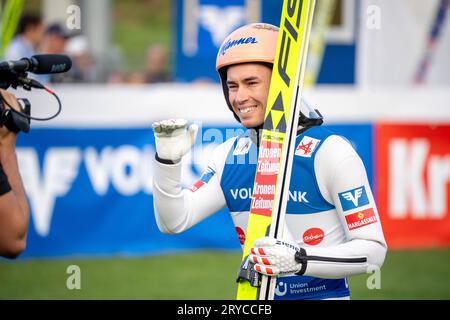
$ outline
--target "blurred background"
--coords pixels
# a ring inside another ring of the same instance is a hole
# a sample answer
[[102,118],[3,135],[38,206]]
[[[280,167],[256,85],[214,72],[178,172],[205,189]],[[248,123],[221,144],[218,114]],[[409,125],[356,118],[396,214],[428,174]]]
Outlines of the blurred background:
[[[241,257],[239,239],[226,210],[221,211],[183,234],[170,236],[161,234],[155,224],[152,199],[152,177],[155,146],[150,123],[165,118],[181,117],[200,124],[201,130],[192,153],[184,158],[184,180],[187,186],[199,177],[214,146],[233,136],[241,130],[226,106],[215,70],[215,58],[219,46],[227,34],[243,24],[260,21],[279,25],[282,1],[272,0],[26,0],[2,0],[1,4],[1,60],[16,60],[39,53],[64,53],[73,59],[71,72],[52,76],[34,76],[56,90],[64,106],[60,116],[48,122],[32,121],[30,134],[20,134],[17,150],[21,172],[29,199],[31,214],[27,250],[16,260],[0,259],[0,299],[235,299],[235,279]],[[368,289],[369,274],[350,278],[352,299],[450,299],[450,43],[449,0],[318,0],[310,45],[304,97],[324,114],[326,126],[349,139],[363,159],[375,195],[389,249],[381,274],[381,289]],[[18,96],[30,99],[34,116],[49,116],[57,110],[54,98],[40,91],[10,90]],[[80,289],[69,286],[75,274],[73,270],[79,270]]]

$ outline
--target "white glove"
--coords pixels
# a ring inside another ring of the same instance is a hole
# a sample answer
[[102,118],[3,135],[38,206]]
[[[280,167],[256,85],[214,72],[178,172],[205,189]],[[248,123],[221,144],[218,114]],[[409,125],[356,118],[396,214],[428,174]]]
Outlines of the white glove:
[[195,123],[187,127],[187,121],[184,119],[171,119],[154,122],[152,125],[155,137],[156,148],[157,154],[160,159],[174,161],[172,162],[177,162],[187,153],[188,153],[195,141],[198,130],[198,127]]
[[254,247],[250,249],[249,259],[255,263],[254,269],[258,272],[270,276],[293,274],[299,272],[302,268],[302,264],[295,260],[295,253],[302,249],[297,244],[281,241],[271,237],[265,237],[254,241]]

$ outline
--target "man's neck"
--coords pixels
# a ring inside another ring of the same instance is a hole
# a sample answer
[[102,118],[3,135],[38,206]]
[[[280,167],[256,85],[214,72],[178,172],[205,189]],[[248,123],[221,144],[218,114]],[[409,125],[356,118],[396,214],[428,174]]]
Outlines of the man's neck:
[[[263,128],[263,125],[260,125],[260,126],[252,128],[249,129],[249,136],[252,142],[259,148],[259,145],[261,140]],[[304,132],[308,127],[303,127],[302,125],[298,125],[297,130],[297,136]]]
[[260,126],[252,128],[249,129],[249,136],[252,142],[258,147],[259,147],[259,145],[262,133],[263,128],[263,124],[260,125]]

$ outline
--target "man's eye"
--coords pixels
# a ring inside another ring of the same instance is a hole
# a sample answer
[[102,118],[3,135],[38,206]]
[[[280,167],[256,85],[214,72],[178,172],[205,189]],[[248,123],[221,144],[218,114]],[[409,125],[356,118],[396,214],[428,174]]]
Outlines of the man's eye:
[[252,86],[257,84],[259,82],[253,81],[252,81],[248,83],[250,84],[248,85]]
[[231,90],[233,90],[237,88],[237,86],[235,85],[228,85],[228,89]]

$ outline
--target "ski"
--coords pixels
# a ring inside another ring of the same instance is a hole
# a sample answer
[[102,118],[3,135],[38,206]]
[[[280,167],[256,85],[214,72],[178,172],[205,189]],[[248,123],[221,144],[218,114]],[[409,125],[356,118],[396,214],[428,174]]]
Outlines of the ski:
[[425,46],[423,55],[421,59],[417,70],[415,76],[414,80],[415,84],[419,85],[424,83],[429,72],[430,67],[438,45],[447,14],[447,11],[450,7],[450,0],[441,0],[437,8],[436,14],[434,20],[433,20],[431,29],[427,38]]
[[[300,104],[306,66],[306,59],[313,14],[316,0],[284,0],[282,10],[277,46],[259,150],[257,166],[242,261],[244,263],[255,240],[268,235],[278,238],[282,236],[294,152],[298,121],[300,113]],[[249,281],[240,280],[238,284],[237,299],[242,300],[273,300],[276,283],[276,277],[262,276],[260,287],[253,286]]]

